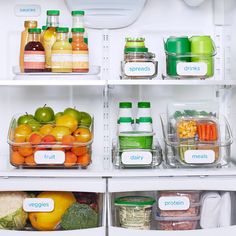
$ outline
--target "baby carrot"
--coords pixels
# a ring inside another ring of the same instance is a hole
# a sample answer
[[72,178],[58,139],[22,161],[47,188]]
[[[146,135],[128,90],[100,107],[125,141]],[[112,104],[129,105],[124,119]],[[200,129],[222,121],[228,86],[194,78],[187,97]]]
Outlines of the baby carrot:
[[218,138],[217,129],[216,124],[212,124],[211,126],[212,132],[212,141],[216,141]]
[[205,124],[206,128],[206,136],[205,140],[208,141],[210,141],[210,135],[211,125],[209,124]]
[[201,124],[198,124],[197,128],[198,132],[199,140],[202,140],[202,131]]

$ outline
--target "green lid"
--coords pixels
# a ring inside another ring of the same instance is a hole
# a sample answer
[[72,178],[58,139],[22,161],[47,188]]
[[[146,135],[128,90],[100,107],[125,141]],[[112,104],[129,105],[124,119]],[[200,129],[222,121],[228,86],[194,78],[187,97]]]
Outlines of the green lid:
[[155,199],[151,198],[152,197],[135,196],[128,196],[124,197],[120,197],[115,199],[115,204],[118,205],[136,206],[146,206],[150,205],[151,206],[155,203]]
[[76,11],[72,11],[71,14],[72,16],[81,15],[83,16],[85,13],[83,10],[74,10]]
[[30,28],[29,27],[28,32],[31,33],[41,34],[41,29],[39,28]]
[[118,124],[123,123],[133,123],[134,122],[132,118],[130,117],[120,117],[118,121]]
[[128,38],[125,38],[126,42],[141,42],[145,41],[145,38],[141,37],[134,38],[130,37],[126,37]]
[[132,108],[132,103],[130,102],[120,102],[119,104],[119,108]]
[[42,27],[43,32],[44,31],[47,30],[48,27],[45,25],[43,26]]
[[125,48],[124,52],[127,53],[134,53],[132,52],[141,53],[148,52],[148,48],[144,47],[142,48]]
[[84,33],[85,31],[85,29],[83,28],[72,28],[71,31],[73,33]]
[[69,28],[67,27],[58,27],[57,29],[56,27],[56,32],[59,33],[68,33],[69,32]]
[[150,108],[151,106],[150,102],[138,102],[138,108]]
[[47,13],[48,16],[59,16],[60,15],[60,11],[58,10],[48,10]]
[[152,118],[150,117],[141,117],[135,121],[137,122],[135,123],[152,123]]

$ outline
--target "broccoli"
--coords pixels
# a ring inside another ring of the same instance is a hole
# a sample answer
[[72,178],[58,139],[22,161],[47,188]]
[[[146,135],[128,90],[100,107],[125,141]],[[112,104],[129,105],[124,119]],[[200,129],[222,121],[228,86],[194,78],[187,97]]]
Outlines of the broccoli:
[[97,227],[98,225],[98,214],[89,206],[85,204],[74,203],[68,208],[62,218],[61,225],[62,228],[66,230],[70,230],[81,229]]

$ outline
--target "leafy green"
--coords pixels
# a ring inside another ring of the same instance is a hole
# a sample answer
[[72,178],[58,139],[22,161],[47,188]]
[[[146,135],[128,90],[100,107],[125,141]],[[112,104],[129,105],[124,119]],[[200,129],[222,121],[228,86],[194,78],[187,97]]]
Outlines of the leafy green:
[[61,225],[62,228],[66,230],[71,230],[80,229],[93,228],[98,226],[98,214],[89,206],[85,204],[75,203],[69,207],[65,213],[62,218]]

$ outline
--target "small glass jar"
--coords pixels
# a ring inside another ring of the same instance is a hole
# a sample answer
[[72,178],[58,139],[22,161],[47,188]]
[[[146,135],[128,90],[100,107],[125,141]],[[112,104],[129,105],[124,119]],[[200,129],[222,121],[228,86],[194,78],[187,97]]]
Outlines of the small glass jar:
[[140,117],[140,118],[136,120],[136,125],[137,123],[136,127],[137,131],[142,132],[153,132],[152,119],[151,117]]
[[125,132],[129,132],[133,131],[133,126],[132,126],[134,122],[132,118],[130,117],[120,117],[117,123],[118,123],[118,133]]

